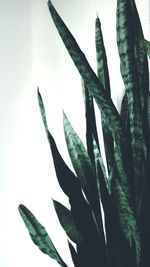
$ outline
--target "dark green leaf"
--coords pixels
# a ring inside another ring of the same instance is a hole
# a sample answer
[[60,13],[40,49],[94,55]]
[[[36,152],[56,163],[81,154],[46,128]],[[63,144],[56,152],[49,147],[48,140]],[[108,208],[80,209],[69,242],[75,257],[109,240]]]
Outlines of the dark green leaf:
[[148,94],[147,107],[148,121],[149,135],[150,137],[150,91]]
[[48,255],[52,258],[56,260],[62,267],[67,267],[67,266],[62,259],[58,253],[49,236],[45,229],[38,221],[35,217],[24,205],[20,205],[19,207],[19,211],[22,218],[28,230],[31,237],[31,238],[35,244],[36,245],[37,245],[42,252]]
[[121,110],[121,115],[122,123],[124,127],[125,131],[127,131],[129,125],[129,121],[128,106],[128,99],[126,91],[122,99]]
[[146,40],[144,40],[144,44],[145,44],[146,51],[150,59],[150,42]]
[[64,128],[66,141],[71,160],[77,175],[81,180],[81,185],[89,203],[92,209],[102,238],[104,243],[104,236],[102,223],[101,212],[98,191],[94,169],[91,162],[87,152],[82,142],[72,127],[70,123],[65,114],[64,115]]
[[64,113],[64,129],[67,146],[70,157],[72,161],[72,163],[76,172],[77,176],[81,178],[81,183],[85,194],[89,202],[91,199],[91,195],[93,194],[96,198],[98,191],[97,193],[96,184],[96,180],[94,170],[87,152],[82,142],[72,127],[66,115]]
[[121,62],[120,60],[121,73],[124,81],[125,87],[126,92],[128,100],[129,124],[131,136],[131,140],[133,160],[133,168],[134,172],[133,174],[135,194],[135,199],[136,209],[138,210],[141,192],[140,183],[140,178],[144,153],[143,146],[144,148],[144,136],[143,129],[142,110],[145,104],[145,97],[147,93],[147,84],[148,86],[147,73],[146,76],[146,83],[144,77],[148,70],[147,67],[147,58],[143,44],[141,47],[141,39],[143,35],[141,26],[137,10],[134,1],[122,0],[117,0],[117,40],[119,53]]
[[95,99],[98,105],[105,117],[109,126],[109,128],[113,135],[115,135],[119,138],[122,134],[122,130],[120,122],[120,117],[112,101],[107,95],[102,84],[90,66],[85,56],[79,47],[76,41],[66,26],[54,7],[51,1],[48,1],[48,5],[52,18],[59,33],[68,51],[74,62],[84,81],[90,92]]
[[113,176],[111,186],[111,193],[113,202],[113,206],[119,223],[121,228],[121,230],[127,241],[130,246],[132,246],[131,242],[132,238],[133,238],[135,242],[136,256],[137,264],[139,264],[140,260],[141,251],[140,236],[138,227],[135,215],[132,204],[129,182],[125,172],[124,167],[122,164],[122,158],[121,160],[122,155],[120,149],[120,145],[119,147],[116,143],[115,152],[115,164]]
[[48,136],[48,128],[46,116],[45,109],[41,94],[40,95],[39,89],[38,87],[38,100],[41,114],[42,118],[46,133]]
[[[100,151],[98,137],[96,126],[96,122],[94,106],[93,98],[89,91],[87,87],[84,83],[84,81],[82,81],[82,86],[85,103],[86,121],[86,134],[87,150],[93,166],[95,166],[95,159],[97,156],[97,150],[98,148],[98,154],[100,154]],[[95,151],[95,147],[94,142],[96,143],[97,149]]]
[[[96,227],[94,219],[93,221],[92,211],[90,207],[86,201],[82,193],[81,188],[80,181],[68,167],[61,156],[58,150],[54,140],[52,136],[48,130],[47,131],[47,124],[46,127],[47,135],[51,150],[58,181],[61,187],[65,194],[69,197],[69,201],[71,206],[71,211],[75,224],[79,230],[84,240],[85,240],[82,247],[90,253],[91,257],[95,257],[96,261],[99,261],[100,259],[105,260],[104,244],[101,236],[98,236],[97,228]],[[43,112],[44,106],[42,101],[40,101],[40,107],[43,120],[45,120],[45,112]],[[85,257],[84,261],[87,267],[89,265]],[[101,252],[99,255],[99,248],[101,248]],[[95,248],[93,251],[93,243]],[[44,113],[44,118],[43,117]]]
[[110,97],[110,82],[108,69],[106,53],[104,44],[103,37],[101,29],[101,25],[99,17],[97,16],[95,24],[95,39],[96,49],[97,67],[97,72],[99,80],[101,81],[109,97]]
[[79,265],[79,260],[78,255],[72,244],[68,241],[68,243],[69,247],[73,262],[75,267],[83,267]]
[[81,235],[78,230],[74,222],[71,211],[64,206],[60,203],[56,201],[53,201],[54,205],[58,218],[60,222],[60,223],[68,236],[73,242],[77,243],[81,243],[82,239]]

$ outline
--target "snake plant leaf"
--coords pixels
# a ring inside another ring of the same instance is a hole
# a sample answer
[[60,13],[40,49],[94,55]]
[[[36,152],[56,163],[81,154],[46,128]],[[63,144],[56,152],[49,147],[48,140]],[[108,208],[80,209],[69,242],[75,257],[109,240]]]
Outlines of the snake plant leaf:
[[104,241],[104,235],[103,231],[102,220],[100,204],[99,200],[98,191],[94,169],[91,162],[88,154],[82,142],[72,127],[65,113],[63,119],[64,123],[64,129],[67,146],[70,157],[72,161],[73,166],[78,177],[80,177],[82,187],[86,197],[93,211],[93,215],[95,215],[95,218],[98,225],[99,230]]
[[85,56],[79,47],[75,39],[61,18],[54,7],[51,1],[49,0],[48,3],[49,10],[55,25],[72,59],[76,66],[84,81],[90,92],[95,99],[98,105],[105,117],[109,126],[109,128],[113,135],[116,135],[119,139],[121,135],[122,137],[122,129],[121,125],[120,116],[117,110],[112,101],[107,95],[102,84],[99,80],[95,73],[92,69],[87,60]]
[[67,267],[67,266],[62,259],[58,253],[49,236],[45,229],[38,221],[35,217],[25,206],[21,204],[19,207],[19,211],[22,218],[28,230],[31,237],[31,238],[35,244],[36,245],[37,245],[42,252],[48,255],[53,259],[57,261],[62,267]]
[[82,237],[77,228],[74,222],[74,220],[71,211],[64,206],[60,203],[57,201],[53,200],[54,206],[59,220],[68,237],[74,242],[77,243],[81,243],[82,239]]
[[147,53],[149,58],[150,58],[150,42],[145,39],[144,38],[144,42]]
[[127,94],[125,91],[123,98],[122,97],[121,111],[120,113],[122,121],[123,126],[126,132],[127,132],[129,122],[128,109],[128,99]]
[[48,126],[47,122],[45,109],[42,97],[40,93],[39,88],[38,89],[37,93],[38,91],[38,101],[40,109],[41,115],[43,121],[44,127],[48,138],[49,133],[48,135]]
[[133,207],[133,203],[131,197],[129,186],[128,179],[125,172],[124,167],[122,164],[120,146],[116,145],[115,150],[115,154],[116,164],[114,169],[114,173],[111,185],[111,192],[113,203],[114,209],[116,210],[115,212],[117,217],[123,233],[130,246],[132,246],[131,241],[132,237],[133,238],[135,242],[136,256],[137,264],[139,265],[141,253],[141,249],[140,238],[139,230],[136,219],[135,213]]
[[97,16],[95,23],[95,40],[96,50],[97,68],[97,74],[99,79],[102,83],[109,97],[110,97],[110,80],[109,75],[107,62],[107,58],[104,44],[102,32],[101,27],[101,23],[99,17]]
[[101,165],[105,179],[106,177],[106,171],[103,160],[101,156],[101,154],[98,137],[96,125],[96,121],[95,114],[93,98],[83,80],[82,81],[82,88],[85,104],[86,122],[86,133],[87,151],[88,153],[92,163],[95,168],[95,163],[97,159],[97,158],[101,158]]
[[148,121],[149,135],[150,137],[150,90],[148,94],[147,107]]
[[[107,58],[104,44],[102,31],[101,28],[101,23],[99,17],[97,16],[95,23],[95,41],[96,49],[97,69],[97,74],[99,79],[103,85],[107,94],[109,98],[111,98],[110,87],[110,82],[108,68],[107,62]],[[114,144],[112,135],[110,131],[109,132],[109,127],[105,119],[105,117],[101,112],[101,117],[102,127],[104,142],[105,152],[107,164],[108,174],[110,173],[113,167],[114,157]]]
[[85,104],[85,108],[86,126],[86,136],[87,150],[93,166],[95,166],[95,159],[97,156],[97,149],[95,152],[94,145],[94,140],[97,145],[98,153],[101,154],[100,151],[98,136],[96,126],[96,122],[94,106],[93,98],[91,94],[88,89],[83,80],[82,81],[82,87]]
[[[82,193],[81,188],[80,181],[68,167],[61,156],[58,150],[54,139],[50,133],[47,129],[47,125],[46,127],[46,131],[52,154],[55,168],[57,177],[59,184],[63,191],[69,198],[69,202],[70,202],[73,219],[77,228],[80,232],[84,239],[86,238],[87,242],[84,242],[84,246],[85,248],[88,243],[88,248],[93,247],[93,243],[97,247],[102,247],[101,242],[102,244],[102,242],[98,236],[97,229],[94,221],[92,216],[92,212]],[[40,103],[41,114],[43,115],[44,113],[44,120],[45,118],[45,114],[43,111],[44,106],[42,100]],[[104,256],[104,252],[101,252],[101,256],[103,254]],[[97,258],[99,257],[98,254],[98,250],[97,253]],[[92,256],[92,251],[91,254]]]
[[71,243],[69,241],[68,239],[68,242],[69,248],[71,255],[72,259],[75,267],[81,267],[79,264],[79,260],[78,255],[75,249]]
[[[117,2],[117,37],[118,49],[120,57],[120,63],[121,73],[123,78],[128,99],[129,115],[129,123],[131,135],[132,145],[133,164],[134,176],[135,195],[135,199],[136,209],[138,209],[141,192],[140,185],[140,177],[144,155],[144,149],[143,151],[144,143],[143,123],[142,116],[142,107],[144,104],[144,98],[141,87],[142,85],[142,77],[143,69],[145,72],[145,67],[148,63],[145,63],[145,55],[143,56],[143,49],[142,52],[142,56],[140,53],[140,45],[136,38],[141,37],[141,27],[139,24],[139,20],[137,11],[135,8],[135,1],[119,0]],[[137,61],[136,52],[139,57],[139,61]],[[140,68],[140,63],[143,64]],[[137,80],[139,76],[141,79]]]
[[81,183],[85,194],[89,202],[90,202],[91,198],[93,198],[93,195],[97,196],[96,180],[94,170],[87,152],[81,140],[76,133],[70,123],[67,117],[64,112],[63,116],[64,128],[65,137],[69,154],[72,161],[73,166],[77,175],[77,176],[81,178]]

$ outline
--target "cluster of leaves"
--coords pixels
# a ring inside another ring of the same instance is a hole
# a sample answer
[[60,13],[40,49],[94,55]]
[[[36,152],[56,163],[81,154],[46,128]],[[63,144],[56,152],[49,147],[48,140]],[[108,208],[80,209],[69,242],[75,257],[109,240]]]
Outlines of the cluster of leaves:
[[[99,17],[96,18],[95,29],[95,38],[97,62],[97,75],[95,74],[71,33],[57,12],[52,3],[48,1],[49,10],[56,27],[69,53],[81,76],[85,103],[86,132],[87,150],[70,123],[66,115],[64,113],[64,129],[67,148],[76,174],[70,170],[59,153],[54,139],[48,129],[44,105],[39,90],[38,95],[40,110],[51,150],[58,181],[64,193],[68,196],[71,209],[67,209],[60,203],[54,200],[54,206],[60,222],[68,237],[68,243],[73,262],[75,267],[138,267],[150,266],[149,248],[150,244],[150,180],[150,103],[149,80],[148,61],[147,57],[150,53],[150,43],[145,40],[136,6],[134,0],[117,0],[117,41],[120,60],[120,68],[125,88],[120,115],[111,98],[111,92],[107,60]],[[58,262],[63,267],[67,266],[58,253],[45,229],[25,206],[20,205],[19,210],[33,241],[40,249]],[[96,123],[94,107],[94,99],[100,110],[107,166],[106,172],[101,155]],[[104,214],[104,222],[102,218],[102,206]]]

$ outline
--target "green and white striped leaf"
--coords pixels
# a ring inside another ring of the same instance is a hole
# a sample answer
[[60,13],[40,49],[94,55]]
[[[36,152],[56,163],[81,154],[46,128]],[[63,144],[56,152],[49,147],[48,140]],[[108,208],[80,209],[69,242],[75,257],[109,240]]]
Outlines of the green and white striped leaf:
[[54,206],[59,220],[68,237],[74,242],[77,243],[81,243],[82,241],[82,237],[77,228],[74,221],[71,211],[64,206],[60,203],[57,201],[53,200]]
[[45,229],[38,221],[35,217],[24,205],[20,205],[19,207],[19,211],[22,218],[28,230],[32,240],[33,241],[35,245],[37,245],[42,252],[48,255],[53,259],[57,261],[62,267],[67,267],[67,266],[62,259],[58,253],[49,236]]
[[49,0],[48,3],[49,10],[56,27],[72,59],[83,79],[90,92],[94,98],[105,117],[105,121],[106,119],[109,126],[109,128],[113,135],[116,135],[119,139],[122,134],[123,134],[121,125],[120,116],[112,101],[107,95],[105,90],[103,86],[89,64],[85,56],[79,47],[76,41],[71,33],[57,12],[53,5],[51,1]]

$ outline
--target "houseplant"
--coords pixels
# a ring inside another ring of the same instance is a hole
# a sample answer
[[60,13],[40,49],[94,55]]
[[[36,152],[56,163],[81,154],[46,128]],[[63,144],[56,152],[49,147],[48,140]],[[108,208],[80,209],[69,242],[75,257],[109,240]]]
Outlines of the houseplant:
[[[54,200],[54,206],[60,222],[68,237],[75,245],[68,241],[70,251],[75,267],[94,267],[98,266],[105,267],[145,267],[150,265],[149,253],[150,225],[149,195],[150,187],[149,179],[150,175],[150,107],[149,76],[147,54],[149,55],[149,42],[145,40],[136,6],[134,0],[117,0],[117,41],[120,60],[120,68],[125,88],[120,115],[111,98],[111,93],[107,60],[99,17],[96,18],[95,29],[95,38],[97,61],[97,75],[95,74],[71,33],[55,9],[51,1],[48,1],[49,10],[56,27],[68,51],[82,78],[82,84],[85,102],[86,116],[86,133],[87,149],[82,142],[72,127],[66,115],[63,113],[65,138],[69,154],[74,168],[75,175],[67,166],[57,148],[55,141],[48,128],[44,106],[40,92],[38,91],[39,104],[44,125],[51,150],[58,180],[60,186],[69,199],[70,205],[70,210]],[[19,207],[19,211],[28,229],[34,243],[45,253],[56,260],[62,266],[67,266],[58,253],[45,229],[22,203]],[[94,106],[94,99],[101,112],[101,117],[107,166],[104,166],[98,138]],[[102,219],[102,206],[105,220]]]

